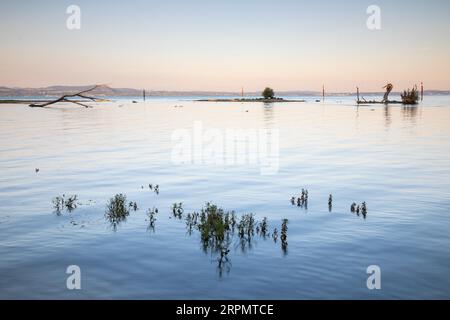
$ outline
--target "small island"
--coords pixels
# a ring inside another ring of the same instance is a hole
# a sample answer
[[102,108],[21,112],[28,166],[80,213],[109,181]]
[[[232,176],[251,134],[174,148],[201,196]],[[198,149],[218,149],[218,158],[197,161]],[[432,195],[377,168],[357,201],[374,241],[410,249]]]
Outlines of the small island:
[[266,87],[261,94],[263,96],[260,98],[230,98],[208,99],[203,99],[197,100],[195,101],[204,102],[261,102],[265,103],[284,102],[306,102],[306,100],[297,100],[285,99],[280,97],[276,97],[275,94],[274,90],[272,88]]

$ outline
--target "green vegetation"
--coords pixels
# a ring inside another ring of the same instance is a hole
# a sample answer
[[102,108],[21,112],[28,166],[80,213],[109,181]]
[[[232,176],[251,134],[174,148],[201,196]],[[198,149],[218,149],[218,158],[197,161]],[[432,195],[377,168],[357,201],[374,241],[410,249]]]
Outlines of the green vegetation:
[[262,95],[264,98],[265,99],[274,99],[275,95],[274,90],[271,88],[267,87],[263,90]]
[[111,198],[107,204],[106,208],[105,217],[110,221],[114,228],[121,222],[124,221],[128,217],[130,212],[129,209],[130,206],[127,206],[127,197],[122,194],[117,194],[112,198]]

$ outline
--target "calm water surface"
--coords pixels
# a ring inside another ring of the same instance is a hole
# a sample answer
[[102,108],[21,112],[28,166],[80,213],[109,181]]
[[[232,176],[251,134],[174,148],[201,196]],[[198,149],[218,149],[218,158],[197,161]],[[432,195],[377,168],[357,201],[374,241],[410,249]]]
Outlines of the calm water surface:
[[[0,298],[122,298],[145,299],[169,298],[210,299],[305,299],[450,298],[450,97],[434,97],[420,107],[382,106],[356,107],[337,98],[327,103],[253,104],[209,103],[166,100],[154,100],[135,104],[125,101],[102,104],[92,109],[73,107],[54,107],[46,109],[31,109],[24,105],[0,105]],[[192,130],[198,121],[206,129],[215,129],[222,133],[229,129],[270,129],[279,131],[279,169],[275,175],[261,175],[261,165],[248,163],[223,166],[212,164],[174,164],[172,152],[174,147],[172,136],[177,129]],[[280,242],[257,234],[243,247],[237,238],[232,238],[227,263],[219,263],[218,255],[204,250],[198,232],[187,232],[185,217],[187,213],[198,211],[209,201],[237,214],[253,213],[258,221],[267,216],[270,232],[276,227],[280,232],[282,219],[288,219],[287,246],[284,251]],[[118,193],[124,193],[130,201],[136,201],[139,208],[115,228],[104,217],[107,200]],[[78,196],[80,204],[76,210],[56,215],[51,199],[62,194]],[[371,265],[381,266],[383,289],[371,291],[366,287],[366,268]],[[66,267],[77,264],[81,269],[82,291],[71,291],[66,288]],[[309,189],[308,209],[290,205],[290,197],[299,194],[302,188]],[[350,203],[367,202],[368,212],[366,218],[349,212]],[[183,202],[184,215],[181,220],[172,216],[173,202]],[[149,225],[147,209],[155,207],[159,209],[153,230]],[[150,183],[159,185],[159,195],[148,189]],[[326,202],[331,192],[334,199],[331,213]]]

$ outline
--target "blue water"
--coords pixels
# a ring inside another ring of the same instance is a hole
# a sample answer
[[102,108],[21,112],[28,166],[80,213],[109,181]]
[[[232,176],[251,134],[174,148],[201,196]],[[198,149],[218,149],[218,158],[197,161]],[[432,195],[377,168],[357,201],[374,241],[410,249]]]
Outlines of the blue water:
[[[67,105],[33,109],[23,105],[0,105],[0,298],[124,299],[311,299],[363,299],[450,298],[450,96],[430,97],[419,107],[387,106],[354,106],[353,97],[329,97],[325,103],[314,102],[281,104],[192,102],[187,99],[151,99],[146,102],[132,103],[128,99],[96,104],[91,110]],[[197,124],[222,135],[229,129],[270,130],[279,134],[278,169],[268,175],[261,174],[261,163],[247,163],[224,165],[204,162],[180,164],[174,157],[173,134],[182,130],[192,134]],[[255,234],[243,250],[238,236],[231,239],[227,263],[219,265],[217,253],[203,250],[199,234],[195,229],[190,235],[184,222],[187,214],[202,209],[208,201],[237,214],[253,213],[258,222],[267,216],[270,232],[281,229],[282,219],[288,219],[287,246],[283,249],[279,240]],[[106,204],[116,193],[123,193],[140,207],[114,228],[105,216]],[[78,195],[79,206],[71,212],[55,213],[51,199],[64,195]],[[78,265],[81,270],[81,290],[68,290],[66,285],[68,265]],[[381,268],[381,290],[368,290],[366,268],[375,264]],[[289,199],[298,195],[303,187],[309,190],[308,209],[292,206]],[[350,212],[351,202],[367,202],[367,217]],[[183,202],[184,212],[181,220],[172,216],[173,202]],[[158,207],[154,229],[150,228],[146,210]],[[330,212],[327,202],[329,193],[333,193],[333,206]],[[159,195],[148,188],[150,184],[159,184]]]

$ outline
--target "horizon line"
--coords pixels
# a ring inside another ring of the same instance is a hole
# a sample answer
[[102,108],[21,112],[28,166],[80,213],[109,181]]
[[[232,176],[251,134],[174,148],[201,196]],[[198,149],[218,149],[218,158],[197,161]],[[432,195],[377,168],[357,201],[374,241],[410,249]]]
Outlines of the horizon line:
[[[195,92],[206,93],[214,93],[237,94],[241,95],[242,91],[240,90],[233,91],[229,90],[223,90],[219,89],[215,90],[191,89],[192,90],[174,89],[154,89],[130,87],[122,87],[124,86],[115,87],[107,85],[97,85],[104,88],[108,88],[114,90],[130,90],[152,92],[168,92],[191,93]],[[48,89],[56,87],[77,88],[92,87],[96,84],[70,85],[57,84],[53,85],[32,87],[26,86],[12,86],[0,85],[0,89],[25,90],[31,90]],[[322,94],[322,90],[300,89],[287,89],[281,90],[273,89],[279,93],[291,93],[298,92]],[[325,91],[326,94],[334,93],[337,94],[348,94],[357,93],[356,90],[340,91]],[[424,92],[450,92],[450,89],[424,89]],[[260,93],[264,88],[260,90],[250,90],[243,93],[248,94]],[[384,93],[384,91],[376,91],[369,90],[365,91],[360,91],[360,93]],[[404,91],[402,90],[393,91],[392,93],[398,93]]]

